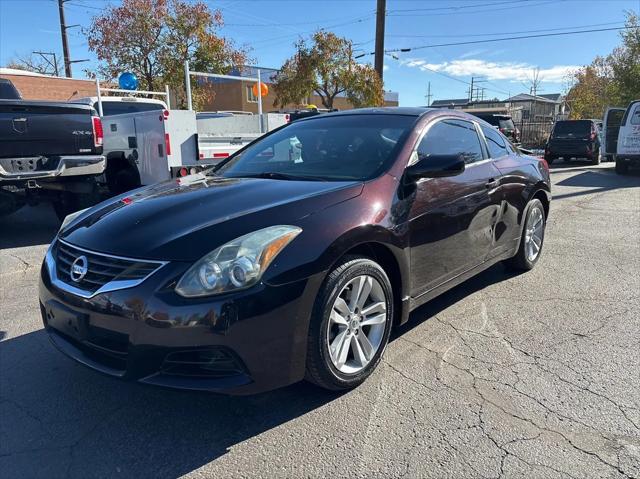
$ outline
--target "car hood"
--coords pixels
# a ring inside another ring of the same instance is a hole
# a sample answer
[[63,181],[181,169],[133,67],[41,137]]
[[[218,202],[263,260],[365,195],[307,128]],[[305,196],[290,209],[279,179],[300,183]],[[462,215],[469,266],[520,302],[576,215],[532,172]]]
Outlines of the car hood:
[[208,177],[202,173],[140,189],[102,203],[76,219],[60,233],[60,238],[74,245],[94,251],[132,258],[193,261],[228,241],[261,228],[279,224],[297,224],[304,218],[315,212],[359,195],[363,187],[362,182],[290,181],[286,180]]

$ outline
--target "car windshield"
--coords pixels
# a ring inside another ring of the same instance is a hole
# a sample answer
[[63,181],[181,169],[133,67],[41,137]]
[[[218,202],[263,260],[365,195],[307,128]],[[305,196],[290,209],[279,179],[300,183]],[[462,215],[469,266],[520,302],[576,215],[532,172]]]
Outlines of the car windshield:
[[553,130],[553,137],[558,138],[581,137],[588,137],[591,133],[591,121],[558,121]]
[[[163,105],[158,103],[139,102],[119,101],[102,101],[103,116],[109,116],[129,113],[133,113],[158,110],[164,109]],[[98,112],[98,104],[96,101],[94,107]]]
[[371,179],[379,175],[389,167],[416,121],[416,117],[401,115],[360,114],[356,115],[325,116],[321,115],[311,119],[293,123],[267,136],[235,155],[211,173],[226,177],[261,177],[277,179],[292,179],[334,181]]

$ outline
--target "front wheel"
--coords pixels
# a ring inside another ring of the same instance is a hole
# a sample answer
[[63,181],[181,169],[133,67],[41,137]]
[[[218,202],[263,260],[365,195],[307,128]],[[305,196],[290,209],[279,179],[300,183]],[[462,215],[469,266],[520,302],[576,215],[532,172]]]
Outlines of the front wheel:
[[357,257],[348,257],[329,274],[318,295],[312,316],[308,340],[307,369],[306,379],[324,388],[332,390],[345,390],[357,387],[374,371],[380,361],[389,339],[393,317],[393,294],[390,282],[385,272],[379,264],[367,258]]
[[544,240],[545,228],[546,224],[544,208],[540,200],[534,199],[529,202],[526,212],[525,221],[519,248],[515,256],[505,261],[505,265],[510,269],[520,271],[527,271],[532,269],[537,262],[540,256]]

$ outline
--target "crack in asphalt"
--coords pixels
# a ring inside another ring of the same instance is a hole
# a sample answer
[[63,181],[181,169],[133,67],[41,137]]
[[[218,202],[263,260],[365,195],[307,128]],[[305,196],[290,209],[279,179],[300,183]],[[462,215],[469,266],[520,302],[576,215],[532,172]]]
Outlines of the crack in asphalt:
[[[603,457],[597,452],[581,447],[566,433],[552,428],[509,410],[487,397],[479,388],[479,381],[498,384],[510,388],[516,393],[532,401],[545,411],[543,417],[546,424],[550,413],[565,420],[582,426],[603,439],[615,449],[615,443],[607,435],[591,424],[562,413],[534,396],[522,390],[518,385],[523,382],[519,372],[514,369],[515,366],[524,364],[532,366],[552,375],[562,382],[575,388],[600,398],[617,408],[630,425],[637,430],[638,426],[628,415],[622,406],[607,396],[590,389],[591,381],[583,377],[587,382],[587,386],[577,384],[562,377],[556,372],[544,367],[540,362],[548,359],[543,356],[527,351],[515,345],[513,341],[501,334],[496,335],[459,327],[436,316],[432,318],[440,324],[453,330],[465,349],[471,354],[453,353],[453,355],[465,357],[471,360],[490,365],[499,366],[503,365],[482,360],[476,357],[474,348],[463,334],[475,335],[483,338],[500,340],[512,352],[522,355],[529,360],[510,363],[509,368],[517,380],[513,383],[478,377],[470,368],[462,367],[449,360],[448,356],[455,345],[448,347],[444,353],[434,350],[423,344],[404,337],[398,339],[423,349],[436,356],[438,360],[438,372],[444,364],[457,370],[471,378],[471,387],[480,400],[481,409],[479,413],[480,429],[501,453],[499,478],[504,475],[505,462],[510,455],[530,466],[539,466],[573,478],[577,477],[564,470],[559,470],[544,464],[532,464],[505,448],[507,444],[519,441],[536,439],[544,432],[558,436],[575,450],[593,458],[602,464],[615,470],[624,477],[632,477],[620,467],[619,457],[616,464]],[[485,426],[483,415],[485,404],[489,404],[506,415],[525,422],[539,430],[538,434],[530,438],[520,438],[501,444],[489,434]],[[607,319],[628,313],[627,311],[612,313],[598,320],[599,325],[583,335],[589,337],[607,325]],[[390,367],[409,380],[431,390],[432,388],[390,365]],[[559,364],[565,366],[562,362],[555,360]]]

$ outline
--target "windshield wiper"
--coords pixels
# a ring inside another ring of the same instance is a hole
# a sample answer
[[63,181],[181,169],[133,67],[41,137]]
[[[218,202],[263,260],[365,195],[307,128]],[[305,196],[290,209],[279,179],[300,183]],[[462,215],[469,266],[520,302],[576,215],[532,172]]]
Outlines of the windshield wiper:
[[274,179],[295,181],[299,180],[306,181],[327,181],[325,178],[312,176],[298,175],[294,175],[285,173],[277,172],[260,172],[262,173],[248,174],[243,174],[238,177],[247,178],[255,178]]

